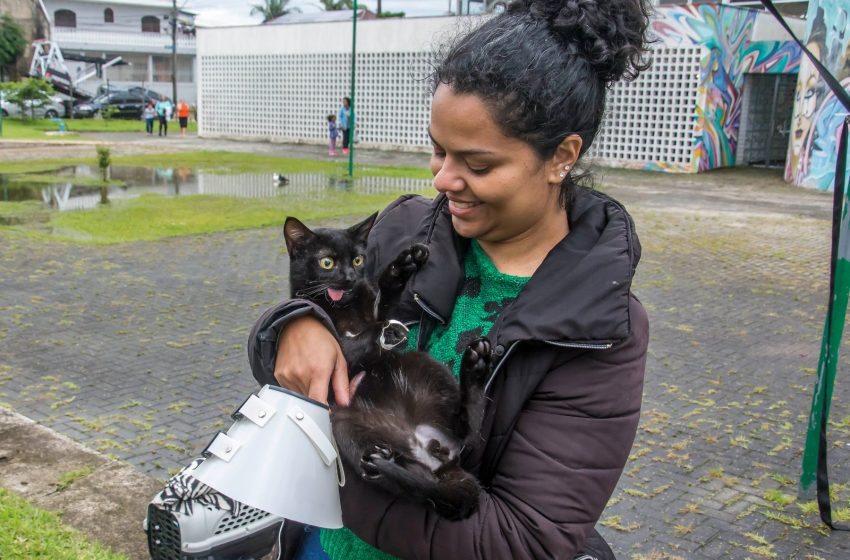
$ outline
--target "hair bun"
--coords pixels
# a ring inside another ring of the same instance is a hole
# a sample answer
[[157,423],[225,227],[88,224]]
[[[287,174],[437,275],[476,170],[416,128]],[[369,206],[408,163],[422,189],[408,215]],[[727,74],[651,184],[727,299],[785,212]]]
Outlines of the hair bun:
[[526,12],[533,18],[545,20],[552,31],[564,45],[568,53],[580,56],[593,66],[601,80],[609,84],[622,78],[630,80],[649,67],[649,62],[643,59],[647,49],[646,33],[649,23],[649,10],[644,0],[515,0],[507,10],[511,12]]

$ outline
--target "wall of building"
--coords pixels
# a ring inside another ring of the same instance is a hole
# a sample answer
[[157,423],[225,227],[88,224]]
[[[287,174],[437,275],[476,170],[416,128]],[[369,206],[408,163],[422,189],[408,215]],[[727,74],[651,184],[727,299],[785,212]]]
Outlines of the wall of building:
[[[200,134],[209,137],[233,137],[292,142],[323,143],[327,141],[327,115],[338,111],[342,97],[349,94],[352,29],[348,22],[275,26],[259,26],[201,29],[198,33],[198,97]],[[365,145],[384,148],[423,150],[430,146],[427,131],[430,100],[426,81],[432,49],[442,37],[448,37],[459,22],[456,18],[419,18],[415,19],[374,20],[357,22],[358,51],[356,65],[358,138]]]
[[744,79],[747,73],[796,73],[799,66],[800,50],[771,19],[768,13],[714,4],[660,7],[651,26],[666,45],[693,45],[702,49],[697,88],[696,121],[691,171],[701,171],[734,165],[740,125]]
[[[89,30],[142,33],[141,19],[145,16],[153,16],[160,20],[161,34],[171,33],[168,21],[163,19],[165,15],[170,14],[170,8],[164,5],[142,6],[125,5],[120,3],[98,3],[70,0],[43,0],[52,20],[54,19],[55,11],[61,9],[73,11],[76,15],[77,30]],[[104,11],[107,7],[112,10],[115,22],[109,23],[104,22]]]
[[[834,184],[840,126],[847,114],[809,59],[804,54],[797,84],[791,138],[786,162],[785,179],[797,185],[831,191]],[[806,46],[830,71],[839,81],[846,90],[850,91],[850,15],[850,4],[845,0],[810,0],[805,37]]]
[[[734,164],[740,119],[742,89],[746,73],[795,73],[800,52],[769,19],[770,15],[713,4],[659,7],[652,27],[661,40],[653,47],[654,66],[632,83],[617,83],[610,94],[605,122],[589,155],[605,163],[640,168],[695,172]],[[321,143],[326,141],[326,115],[335,112],[343,95],[347,95],[350,76],[351,23],[333,23],[205,29],[198,36],[199,129],[202,136],[240,137],[278,141]],[[427,130],[430,101],[426,80],[433,51],[459,31],[475,24],[478,18],[423,18],[358,22],[357,87],[357,124],[359,140],[365,145],[383,148],[425,150],[430,146]]]

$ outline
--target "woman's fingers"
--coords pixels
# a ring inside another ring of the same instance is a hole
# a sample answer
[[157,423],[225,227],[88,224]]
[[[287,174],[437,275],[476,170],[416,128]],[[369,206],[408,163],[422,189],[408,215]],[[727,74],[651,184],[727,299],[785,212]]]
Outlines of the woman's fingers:
[[331,381],[334,393],[335,401],[339,406],[349,406],[353,391],[350,395],[348,369],[346,361],[340,350],[333,372]]
[[[274,377],[281,386],[298,392],[320,402],[327,403],[328,391],[332,380],[345,392],[343,400],[347,403],[348,388],[347,383],[347,368],[336,338],[315,317],[305,316],[296,319],[286,326],[281,333],[275,364]],[[335,384],[335,395],[339,394]],[[345,376],[344,380],[337,379]]]

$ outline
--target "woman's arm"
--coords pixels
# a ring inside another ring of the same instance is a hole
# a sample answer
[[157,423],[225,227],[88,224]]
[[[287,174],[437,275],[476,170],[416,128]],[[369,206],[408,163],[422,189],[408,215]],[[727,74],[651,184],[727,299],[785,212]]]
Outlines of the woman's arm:
[[253,375],[260,384],[274,384],[291,389],[321,402],[328,402],[328,389],[332,384],[336,402],[346,407],[349,403],[348,370],[339,345],[334,327],[330,319],[320,307],[310,301],[295,299],[280,303],[264,312],[252,330],[248,343],[248,356]]
[[639,303],[633,301],[631,317],[634,334],[619,347],[606,351],[588,352],[549,371],[521,413],[494,475],[490,488],[483,492],[478,513],[461,522],[447,522],[423,506],[386,493],[350,475],[341,491],[344,523],[361,538],[389,553],[407,559],[455,558],[476,559],[572,558],[599,517],[615,487],[627,459],[638,425],[648,334],[646,315]]

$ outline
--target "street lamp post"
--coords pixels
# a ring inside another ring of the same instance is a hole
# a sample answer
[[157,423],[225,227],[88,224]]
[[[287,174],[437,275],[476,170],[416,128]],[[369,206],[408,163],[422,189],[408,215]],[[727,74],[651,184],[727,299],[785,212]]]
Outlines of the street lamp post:
[[176,40],[177,22],[177,11],[176,0],[172,0],[171,27],[172,49],[172,102],[176,107],[177,99],[177,44]]
[[353,21],[352,50],[351,68],[350,99],[349,132],[349,156],[348,173],[350,177],[353,177],[353,166],[355,146],[354,140],[355,136],[355,109],[356,105],[355,100],[356,55],[356,41],[357,19],[357,0],[353,0]]

